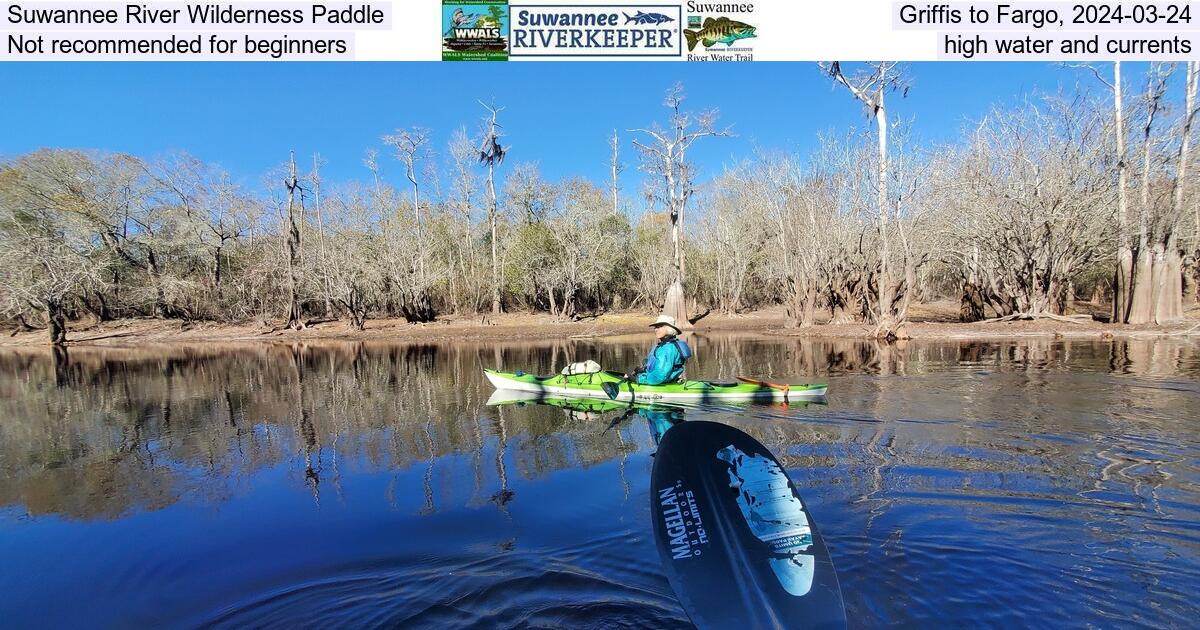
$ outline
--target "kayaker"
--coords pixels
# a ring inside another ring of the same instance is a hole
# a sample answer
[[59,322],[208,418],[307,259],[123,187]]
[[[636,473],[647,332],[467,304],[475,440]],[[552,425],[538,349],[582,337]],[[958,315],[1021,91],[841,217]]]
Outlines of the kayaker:
[[656,344],[647,357],[644,364],[636,373],[636,384],[657,385],[676,382],[681,379],[686,361],[691,357],[691,351],[686,342],[679,338],[681,332],[674,317],[662,314],[650,326],[655,328]]

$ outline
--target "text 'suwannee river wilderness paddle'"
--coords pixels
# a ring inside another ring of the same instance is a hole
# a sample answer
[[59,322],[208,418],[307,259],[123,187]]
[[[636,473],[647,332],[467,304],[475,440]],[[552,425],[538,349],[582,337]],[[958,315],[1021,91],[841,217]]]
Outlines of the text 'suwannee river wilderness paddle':
[[758,441],[736,428],[715,422],[687,421],[668,429],[659,445],[652,474],[652,511],[657,543],[670,584],[692,621],[700,628],[844,628],[846,617],[838,580],[825,546],[805,506],[778,460]]

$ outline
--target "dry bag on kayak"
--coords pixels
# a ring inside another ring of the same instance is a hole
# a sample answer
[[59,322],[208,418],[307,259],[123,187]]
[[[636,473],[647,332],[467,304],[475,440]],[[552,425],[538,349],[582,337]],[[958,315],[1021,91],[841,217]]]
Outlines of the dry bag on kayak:
[[602,370],[601,366],[596,362],[592,360],[586,360],[588,361],[572,363],[564,367],[561,372],[562,375],[589,374],[597,373]]

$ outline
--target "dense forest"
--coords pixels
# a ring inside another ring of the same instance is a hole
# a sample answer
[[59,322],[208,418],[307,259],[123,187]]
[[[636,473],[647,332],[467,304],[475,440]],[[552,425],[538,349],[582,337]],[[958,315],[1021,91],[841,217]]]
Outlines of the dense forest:
[[688,154],[696,143],[721,143],[736,131],[714,111],[689,111],[682,85],[672,89],[645,129],[597,130],[596,154],[610,162],[606,182],[577,177],[547,182],[534,157],[509,152],[503,107],[481,103],[481,120],[455,130],[446,146],[435,146],[431,129],[402,128],[365,153],[362,181],[325,183],[321,156],[280,156],[282,166],[250,190],[234,175],[187,155],[137,156],[96,150],[44,149],[0,161],[0,317],[19,329],[46,328],[53,343],[65,342],[67,320],[150,317],[221,321],[269,320],[294,328],[341,318],[360,328],[375,317],[399,317],[411,322],[516,310],[543,311],[565,319],[615,309],[662,310],[682,318],[714,310],[730,313],[783,304],[790,326],[853,321],[872,323],[879,337],[902,337],[912,302],[948,297],[960,301],[963,321],[1073,316],[1075,301],[1108,304],[1113,321],[1142,324],[1177,320],[1195,298],[1200,216],[1191,158],[1198,64],[1152,64],[1144,74],[1122,79],[1121,64],[1061,69],[1078,80],[1075,92],[1032,96],[971,122],[953,142],[934,145],[917,140],[916,123],[890,114],[888,107],[910,89],[903,66],[883,61],[849,68],[833,62],[818,67],[846,96],[846,108],[864,107],[868,126],[826,133],[812,155],[758,151],[716,173],[701,173]]

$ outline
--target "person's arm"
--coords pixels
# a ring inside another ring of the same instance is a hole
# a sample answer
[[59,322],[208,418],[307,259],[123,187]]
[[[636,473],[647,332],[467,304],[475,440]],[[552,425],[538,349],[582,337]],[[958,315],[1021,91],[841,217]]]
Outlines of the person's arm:
[[642,375],[653,370],[655,366],[656,358],[655,354],[658,347],[652,347],[643,363],[637,367],[634,371],[625,373],[624,378],[632,381],[640,384]]
[[679,351],[676,345],[672,343],[658,345],[653,352],[653,362],[648,362],[648,369],[636,379],[638,384],[655,385],[662,384],[668,380],[676,362]]

